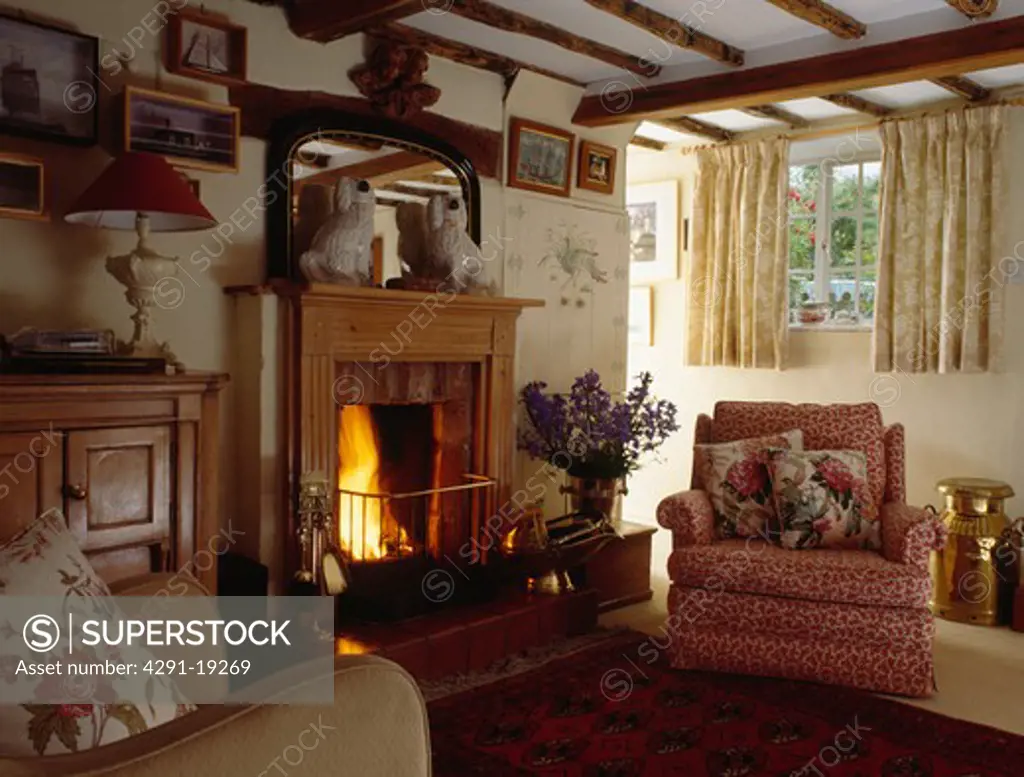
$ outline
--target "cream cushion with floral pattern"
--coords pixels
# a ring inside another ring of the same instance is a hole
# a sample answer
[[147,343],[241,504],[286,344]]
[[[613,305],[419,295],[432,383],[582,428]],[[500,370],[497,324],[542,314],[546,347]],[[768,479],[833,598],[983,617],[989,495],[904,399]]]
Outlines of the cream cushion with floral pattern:
[[771,498],[772,488],[767,466],[769,449],[802,449],[802,432],[797,429],[776,435],[716,444],[698,444],[694,446],[695,468],[702,489],[708,493],[715,516],[715,534],[720,539],[753,536],[764,532],[766,521],[773,515],[774,507]]
[[[0,706],[0,756],[20,757],[78,752],[126,738],[165,723],[195,709],[182,698],[174,685],[164,678],[140,674],[134,677],[102,677],[79,703],[53,704],[47,703]],[[112,594],[80,550],[60,511],[50,510],[5,544],[0,545],[0,596],[81,597],[108,597]],[[0,685],[12,677],[20,660],[36,663],[48,657],[29,652],[16,629],[17,639],[0,640]],[[138,646],[116,650],[97,646],[95,656],[85,657],[91,661],[103,661],[109,657],[119,663],[130,662],[142,666],[152,655]],[[63,695],[65,687],[54,689],[43,684],[61,682],[60,676],[42,676],[35,692],[43,699]],[[14,627],[0,616],[0,634],[11,634]],[[77,690],[66,688],[70,697]]]
[[769,537],[786,549],[827,548],[877,550],[881,548],[880,522],[877,508],[872,499],[867,477],[867,462],[864,452],[847,450],[802,452],[781,449],[770,452],[768,466],[772,483],[775,514],[769,522]]

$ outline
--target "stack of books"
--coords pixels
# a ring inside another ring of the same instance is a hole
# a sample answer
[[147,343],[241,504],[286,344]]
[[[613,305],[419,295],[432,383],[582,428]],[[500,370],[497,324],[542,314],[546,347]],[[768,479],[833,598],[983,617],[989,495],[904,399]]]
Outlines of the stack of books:
[[115,354],[115,338],[112,330],[87,329],[69,330],[44,330],[25,328],[10,336],[0,336],[0,372],[24,374],[46,373],[51,374],[106,373],[139,373],[162,372],[166,371],[166,361],[161,358],[154,359],[119,356]]

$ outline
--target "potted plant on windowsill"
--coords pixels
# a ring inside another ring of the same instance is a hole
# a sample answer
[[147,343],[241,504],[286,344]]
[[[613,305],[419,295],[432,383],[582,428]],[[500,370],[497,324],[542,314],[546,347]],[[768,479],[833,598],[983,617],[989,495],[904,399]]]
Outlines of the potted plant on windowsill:
[[519,445],[532,455],[566,471],[569,482],[562,492],[570,494],[573,512],[599,513],[616,522],[621,517],[621,496],[626,493],[626,477],[639,467],[643,456],[656,450],[679,426],[676,420],[677,408],[672,402],[655,398],[651,393],[652,375],[646,372],[639,375],[639,383],[618,401],[603,387],[597,371],[589,370],[574,382],[568,395],[546,393],[547,383],[532,382],[523,387],[519,396],[529,422],[520,430]]

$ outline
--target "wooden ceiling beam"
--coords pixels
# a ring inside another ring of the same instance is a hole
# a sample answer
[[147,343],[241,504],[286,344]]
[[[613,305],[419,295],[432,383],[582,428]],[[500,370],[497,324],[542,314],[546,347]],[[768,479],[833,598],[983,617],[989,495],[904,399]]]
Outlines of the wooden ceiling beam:
[[952,75],[1024,62],[1024,15],[997,21],[809,58],[680,81],[652,84],[629,92],[602,91],[583,96],[573,118],[573,123],[593,127],[610,125],[732,108],[739,108]]
[[650,33],[675,46],[688,49],[722,63],[737,66],[743,66],[745,56],[743,51],[666,15],[631,0],[584,0],[591,6],[632,24]]
[[399,151],[348,165],[331,168],[320,173],[298,180],[300,186],[318,185],[333,186],[340,178],[347,177],[367,180],[375,188],[389,184],[395,181],[433,173],[444,169],[444,165],[426,156],[406,151]]
[[425,50],[428,54],[451,60],[468,66],[496,73],[507,79],[513,77],[521,70],[528,70],[576,86],[585,86],[585,84],[570,77],[473,46],[429,33],[423,32],[407,25],[394,23],[368,29],[367,34]]
[[991,16],[998,8],[999,0],[946,0],[947,4],[971,19],[985,19]]
[[677,131],[708,138],[717,142],[727,142],[732,140],[737,136],[734,132],[715,125],[692,118],[684,116],[685,117],[667,118],[659,119],[656,123],[661,126]]
[[662,151],[669,145],[663,141],[639,135],[635,135],[629,140],[629,145],[656,151]]
[[980,102],[990,99],[992,91],[969,78],[961,76],[946,76],[932,79],[931,82],[964,99],[973,102]]
[[767,119],[783,123],[793,128],[805,128],[811,125],[807,119],[778,106],[770,104],[765,105],[751,106],[741,109],[746,113],[753,116]]
[[449,12],[478,23],[497,29],[546,41],[569,51],[586,56],[646,77],[653,77],[660,73],[660,66],[646,61],[641,57],[578,36],[564,29],[490,3],[485,0],[446,0],[450,5]]
[[457,194],[461,193],[461,187],[456,184],[451,190],[445,191],[434,188],[420,186],[416,186],[414,182],[402,179],[403,182],[391,182],[381,189],[381,193],[385,193],[389,192],[428,199],[434,195],[439,194]]
[[343,0],[293,0],[286,5],[290,29],[299,37],[324,43],[339,39],[362,31],[369,27],[388,23],[424,11],[424,0]]
[[838,37],[848,40],[863,38],[867,31],[866,25],[851,16],[821,0],[767,0],[772,4],[792,15],[825,29]]
[[841,107],[852,110],[879,118],[885,117],[891,114],[893,110],[888,107],[853,94],[845,93],[838,93],[820,96],[822,99]]

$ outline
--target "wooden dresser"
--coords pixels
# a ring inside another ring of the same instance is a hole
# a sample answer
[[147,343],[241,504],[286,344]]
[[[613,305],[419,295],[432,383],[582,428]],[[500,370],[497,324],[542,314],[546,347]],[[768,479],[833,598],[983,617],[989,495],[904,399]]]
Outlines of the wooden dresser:
[[0,541],[5,540],[46,510],[61,508],[83,549],[104,579],[111,581],[154,571],[190,571],[211,590],[217,590],[214,538],[219,529],[218,480],[219,444],[219,392],[228,379],[222,374],[186,373],[174,375],[0,375]]

